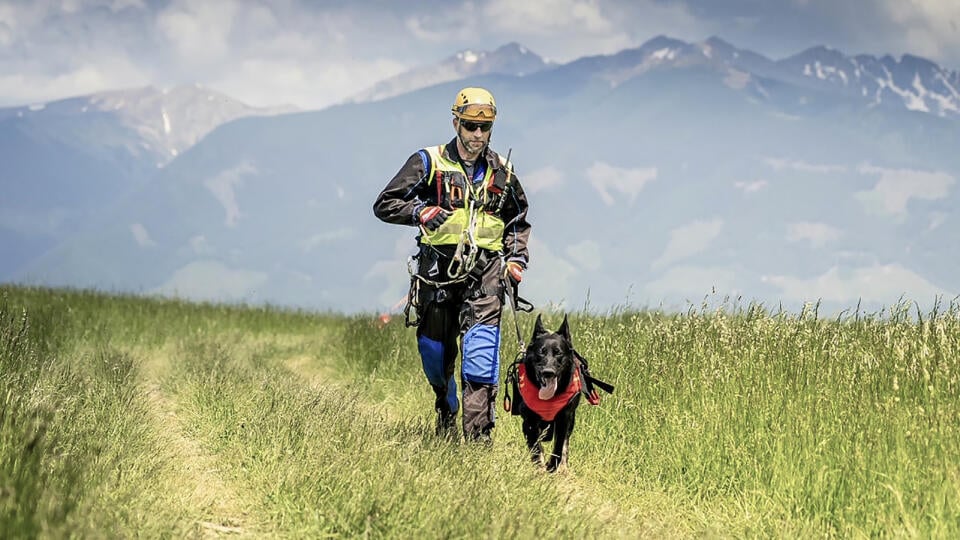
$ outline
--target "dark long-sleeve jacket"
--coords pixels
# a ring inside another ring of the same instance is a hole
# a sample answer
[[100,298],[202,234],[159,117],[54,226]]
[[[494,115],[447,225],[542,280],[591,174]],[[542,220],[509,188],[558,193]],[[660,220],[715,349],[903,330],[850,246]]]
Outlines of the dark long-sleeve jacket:
[[[417,226],[419,212],[426,206],[438,205],[436,186],[428,182],[428,176],[430,169],[429,154],[423,150],[411,155],[406,162],[378,196],[373,207],[374,214],[383,221],[389,223]],[[513,174],[506,198],[499,215],[505,225],[503,241],[505,257],[526,266],[529,257],[527,246],[531,227],[527,220],[528,202],[518,178]],[[490,170],[498,170],[501,166],[500,156],[488,147],[482,156]],[[452,139],[443,149],[444,157],[462,163],[457,150],[456,139]]]

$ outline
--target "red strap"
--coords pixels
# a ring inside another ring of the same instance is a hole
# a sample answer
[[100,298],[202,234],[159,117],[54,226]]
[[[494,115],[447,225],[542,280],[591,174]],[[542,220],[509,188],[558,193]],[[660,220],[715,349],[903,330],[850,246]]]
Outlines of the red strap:
[[421,211],[420,220],[422,222],[427,222],[435,217],[441,212],[441,208],[438,206],[430,206]]
[[519,386],[522,402],[545,421],[553,421],[556,416],[581,389],[579,370],[575,370],[570,382],[566,389],[547,400],[540,399],[538,388],[527,378],[524,364],[518,364]]

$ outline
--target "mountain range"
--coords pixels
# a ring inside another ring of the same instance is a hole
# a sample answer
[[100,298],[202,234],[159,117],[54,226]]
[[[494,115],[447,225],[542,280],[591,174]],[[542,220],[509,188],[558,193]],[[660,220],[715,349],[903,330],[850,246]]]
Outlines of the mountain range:
[[[343,311],[379,310],[393,307],[406,291],[405,258],[412,252],[415,229],[382,224],[372,217],[371,202],[407,157],[421,147],[450,140],[449,104],[460,86],[481,85],[494,91],[500,112],[491,144],[503,154],[509,149],[531,202],[531,264],[521,291],[535,303],[601,309],[630,305],[682,309],[712,294],[790,307],[819,299],[826,308],[879,307],[904,297],[928,304],[937,296],[952,298],[960,289],[955,269],[960,251],[950,232],[957,229],[957,146],[960,141],[960,74],[915,56],[851,56],[820,46],[777,61],[713,38],[695,44],[660,36],[634,49],[554,65],[516,43],[486,53],[468,51],[385,81],[342,104],[315,111],[260,111],[220,98],[183,98],[187,115],[158,111],[156,91],[139,90],[0,111],[3,162],[14,164],[2,178],[3,190],[16,196],[0,201],[0,241],[10,255],[0,267],[0,280],[182,295],[190,298],[264,303]],[[165,130],[168,126],[192,126],[174,138]]]

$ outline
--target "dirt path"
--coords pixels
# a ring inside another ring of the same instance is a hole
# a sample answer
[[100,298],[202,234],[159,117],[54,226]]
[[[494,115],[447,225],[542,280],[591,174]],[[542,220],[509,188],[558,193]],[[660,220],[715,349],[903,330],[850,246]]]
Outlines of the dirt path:
[[167,446],[174,455],[175,468],[171,473],[173,483],[176,487],[174,497],[186,502],[186,506],[195,510],[190,518],[193,522],[187,526],[200,537],[213,537],[243,535],[256,535],[252,528],[248,507],[242,500],[237,489],[221,475],[216,458],[203,450],[202,445],[187,432],[178,414],[178,407],[174,397],[163,391],[162,382],[170,370],[171,360],[175,352],[171,346],[158,350],[152,350],[139,355],[143,360],[144,388],[151,406],[150,414],[167,442]]

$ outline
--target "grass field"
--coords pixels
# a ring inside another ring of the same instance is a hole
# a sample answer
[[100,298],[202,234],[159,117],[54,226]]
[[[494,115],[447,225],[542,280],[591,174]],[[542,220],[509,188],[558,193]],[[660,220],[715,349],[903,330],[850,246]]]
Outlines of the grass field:
[[[603,315],[570,313],[575,345],[589,359],[595,375],[618,386],[598,407],[582,406],[571,445],[571,469],[553,476],[533,468],[525,454],[519,419],[501,412],[492,448],[439,440],[433,434],[432,394],[421,371],[412,332],[396,319],[384,325],[372,315],[352,316],[194,303],[77,291],[1,286],[0,291],[0,529],[2,537],[339,537],[416,538],[960,537],[960,307],[954,304],[919,314],[905,303],[876,314],[851,313],[825,320],[813,309],[797,314],[771,312],[758,305],[692,309],[682,314],[618,311]],[[502,358],[508,363],[516,352],[511,315],[505,314]],[[555,329],[564,314],[545,312],[547,326]],[[532,329],[532,316],[520,315],[525,335]]]

